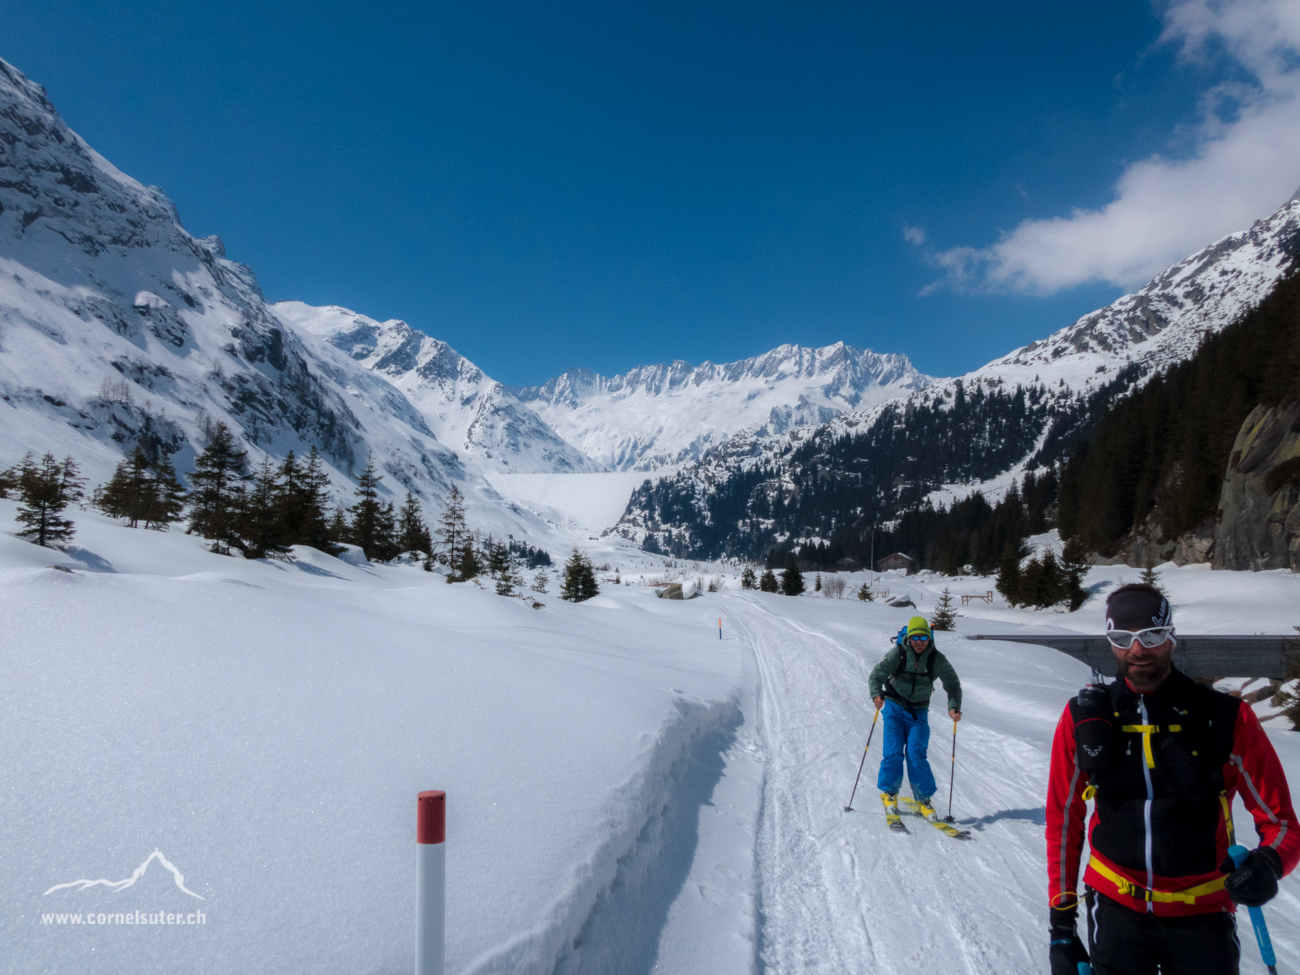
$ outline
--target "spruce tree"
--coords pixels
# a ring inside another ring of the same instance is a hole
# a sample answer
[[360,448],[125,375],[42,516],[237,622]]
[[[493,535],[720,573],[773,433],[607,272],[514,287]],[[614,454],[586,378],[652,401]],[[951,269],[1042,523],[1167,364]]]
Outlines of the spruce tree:
[[458,554],[449,569],[454,569],[454,575],[449,570],[448,581],[467,581],[475,578],[484,572],[484,567],[473,542],[473,539],[467,536],[461,545]]
[[283,520],[282,485],[275,468],[268,456],[259,466],[250,489],[245,495],[243,508],[238,523],[238,529],[244,554],[249,558],[282,558],[288,555],[289,547]]
[[1154,560],[1148,558],[1140,576],[1141,582],[1152,586],[1162,593],[1164,593],[1159,584],[1159,575],[1154,566]]
[[956,613],[954,603],[949,589],[945,588],[936,609],[935,613],[930,622],[932,630],[939,631],[952,631],[955,627]]
[[16,490],[19,484],[19,465],[0,470],[0,499],[8,498],[10,492]]
[[777,579],[772,569],[766,569],[759,582],[759,589],[764,592],[774,593],[778,592],[778,584]]
[[815,577],[814,592],[821,592],[823,587],[820,572],[818,572]]
[[870,587],[869,583],[863,582],[856,594],[860,601],[869,602],[874,601],[875,593]]
[[67,505],[84,497],[82,487],[84,483],[76,463],[70,456],[59,462],[48,451],[38,463],[29,452],[20,466],[18,472],[18,487],[21,504],[15,519],[25,527],[16,534],[45,547],[51,547],[56,543],[70,540],[75,533],[74,523],[60,515]]
[[248,479],[246,451],[240,450],[232,433],[223,422],[211,430],[203,452],[195,459],[195,469],[189,477],[193,489],[189,497],[190,509],[189,533],[199,535],[213,542],[213,552],[228,554],[231,543],[238,546],[237,523],[243,504],[245,483]]
[[781,591],[788,596],[799,596],[805,591],[805,582],[795,559],[792,554],[781,577]]
[[398,538],[397,547],[402,552],[420,551],[427,554],[431,553],[432,547],[429,531],[422,517],[421,508],[413,493],[408,491],[406,499],[398,514],[397,534]]
[[1082,584],[1089,567],[1082,543],[1076,537],[1065,544],[1062,554],[1062,569],[1065,579],[1066,598],[1071,612],[1077,611],[1089,597]]
[[575,547],[564,567],[564,579],[560,593],[563,599],[573,602],[582,602],[600,593],[592,564],[587,556]]
[[1017,606],[1023,602],[1020,557],[1017,543],[1008,540],[1004,548],[1003,554],[995,587],[1000,594],[1004,597],[1010,606]]
[[487,557],[487,572],[494,579],[500,579],[510,571],[510,554],[506,545],[497,543],[490,536],[485,546]]
[[145,515],[145,528],[165,531],[169,524],[180,520],[187,497],[187,493],[177,479],[174,467],[167,456],[163,453],[151,469],[151,491],[148,508]]
[[465,506],[463,497],[460,493],[457,486],[453,485],[447,500],[445,509],[439,517],[435,534],[439,544],[438,561],[448,564],[463,547],[469,536],[465,515]]
[[95,491],[93,503],[109,516],[125,520],[128,527],[136,528],[148,505],[147,496],[150,492],[148,473],[149,463],[143,451],[138,446],[129,459],[124,459],[117,464],[113,475],[108,482]]
[[299,518],[295,544],[304,544],[332,554],[338,551],[336,543],[343,540],[341,535],[335,536],[328,511],[330,479],[324,470],[324,462],[313,445],[305,468],[301,468]]
[[742,571],[740,579],[741,588],[745,590],[752,590],[757,588],[757,581],[755,572],[751,566],[746,565]]
[[381,536],[383,529],[384,510],[378,499],[378,487],[383,478],[378,473],[372,457],[368,457],[367,466],[358,479],[354,494],[356,501],[350,508],[347,541],[360,547],[368,558],[381,559],[380,550],[382,546]]
[[545,569],[539,569],[534,577],[530,588],[534,591],[543,594],[547,592],[547,585],[549,578]]

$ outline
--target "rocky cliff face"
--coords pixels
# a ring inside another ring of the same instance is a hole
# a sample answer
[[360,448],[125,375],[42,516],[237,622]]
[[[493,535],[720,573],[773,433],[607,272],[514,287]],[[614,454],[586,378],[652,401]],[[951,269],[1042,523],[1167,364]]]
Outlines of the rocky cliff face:
[[1250,413],[1236,439],[1221,493],[1219,518],[1215,530],[1214,564],[1216,568],[1256,570],[1286,568],[1300,571],[1300,401],[1278,406],[1260,406]]

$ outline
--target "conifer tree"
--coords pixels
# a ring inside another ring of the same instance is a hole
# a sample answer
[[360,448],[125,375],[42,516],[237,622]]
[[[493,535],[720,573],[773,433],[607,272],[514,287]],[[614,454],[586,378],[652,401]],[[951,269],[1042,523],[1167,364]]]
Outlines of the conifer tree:
[[869,583],[863,582],[856,594],[860,601],[869,602],[874,601],[875,593],[870,587]]
[[1020,557],[1017,544],[1009,539],[1005,546],[995,587],[1011,606],[1018,606],[1022,601],[1022,586],[1020,562]]
[[509,550],[506,545],[497,543],[490,537],[485,546],[487,554],[487,571],[493,579],[500,579],[509,573],[511,567]]
[[360,547],[369,559],[381,560],[385,514],[384,507],[378,500],[378,487],[383,478],[378,473],[372,457],[368,457],[367,466],[358,479],[354,494],[356,500],[350,509],[351,517],[348,526],[348,541]]
[[535,575],[532,584],[530,588],[534,591],[543,594],[547,592],[547,585],[549,578],[545,569],[539,569]]
[[1140,576],[1141,582],[1152,586],[1163,593],[1159,583],[1159,575],[1154,566],[1154,559],[1148,558]]
[[821,592],[823,587],[820,572],[818,572],[815,577],[814,592]]
[[163,529],[171,522],[178,520],[184,505],[185,493],[175,476],[174,468],[164,454],[157,464],[150,464],[142,449],[137,447],[130,458],[119,462],[111,479],[95,491],[93,503],[111,517],[121,518],[127,521],[129,527],[138,527],[142,520],[146,528]]
[[757,588],[757,581],[755,572],[751,566],[746,565],[742,571],[740,579],[741,588],[745,590],[752,590]]
[[759,582],[759,589],[764,592],[775,593],[778,591],[778,581],[772,569],[766,569]]
[[307,488],[305,481],[305,473],[291,448],[277,471],[279,487],[276,506],[275,519],[288,544],[300,544],[303,535],[308,507]]
[[17,535],[44,547],[51,547],[56,543],[70,540],[75,532],[74,523],[60,515],[67,505],[84,497],[82,487],[84,483],[76,463],[70,456],[59,462],[48,451],[38,463],[30,452],[19,467],[17,480],[21,505],[15,519],[25,526]]
[[300,469],[300,520],[297,524],[297,533],[294,537],[295,543],[307,545],[332,554],[338,550],[335,543],[343,539],[335,535],[330,524],[328,511],[330,479],[324,470],[324,462],[313,445],[306,465]]
[[575,547],[564,568],[564,579],[560,593],[563,599],[573,602],[585,601],[599,594],[599,589],[592,564],[587,556]]
[[284,522],[283,488],[275,468],[268,457],[261,462],[245,497],[238,528],[244,554],[249,558],[282,558],[288,554],[289,548]]
[[938,604],[935,613],[930,622],[932,630],[939,631],[952,631],[955,627],[956,611],[950,590],[946,587]]
[[1078,611],[1089,596],[1082,584],[1089,567],[1082,543],[1076,538],[1067,542],[1063,549],[1061,566],[1065,579],[1066,597],[1070,612]]
[[187,497],[187,493],[177,479],[174,467],[168,457],[164,453],[151,468],[151,491],[148,508],[145,515],[145,528],[165,531],[169,524],[180,520]]
[[131,457],[123,460],[117,464],[113,475],[108,482],[96,490],[93,503],[111,517],[124,519],[129,527],[136,528],[147,506],[146,496],[149,492],[148,475],[149,462],[138,445]]
[[781,578],[781,591],[788,596],[799,596],[805,591],[805,582],[793,554],[788,561]]
[[16,465],[6,469],[0,470],[0,499],[8,498],[10,491],[16,490],[19,484],[19,466]]
[[350,536],[350,531],[344,509],[341,504],[333,508],[328,525],[328,537],[333,550],[338,551],[338,544],[346,543],[351,544],[348,540]]
[[484,567],[479,557],[472,538],[466,536],[460,548],[458,557],[454,561],[454,576],[449,572],[448,581],[467,581],[480,575],[484,571]]
[[419,503],[412,492],[408,491],[406,499],[398,514],[397,534],[398,538],[397,547],[402,552],[418,551],[430,554],[432,549],[430,534],[423,519]]
[[245,483],[248,479],[246,451],[240,449],[230,429],[222,422],[211,430],[203,452],[195,459],[195,469],[189,477],[193,488],[189,498],[190,508],[189,533],[199,535],[213,542],[213,551],[228,555],[230,544],[238,545],[237,524],[243,505]]
[[463,547],[469,536],[465,515],[465,502],[457,487],[453,485],[447,500],[445,509],[439,517],[435,533],[439,544],[438,560],[448,564]]

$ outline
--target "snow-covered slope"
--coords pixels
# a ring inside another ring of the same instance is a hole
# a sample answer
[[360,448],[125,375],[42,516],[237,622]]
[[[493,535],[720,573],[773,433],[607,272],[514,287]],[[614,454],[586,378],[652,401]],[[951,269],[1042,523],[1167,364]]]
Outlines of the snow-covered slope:
[[464,458],[494,472],[537,474],[597,471],[600,467],[556,434],[541,418],[454,349],[399,320],[378,321],[338,306],[315,307],[296,301],[276,302],[272,309],[281,320],[321,338],[391,383],[417,408],[439,441],[462,453]]
[[[942,641],[965,691],[951,811],[974,839],[958,844],[909,816],[910,836],[888,831],[875,794],[881,731],[869,748],[852,812],[844,812],[871,726],[866,677],[911,612],[931,613],[942,588],[983,593],[991,579],[886,576],[883,586],[911,596],[919,608],[739,591],[731,574],[723,591],[685,602],[656,599],[646,586],[615,586],[577,606],[543,595],[544,610],[407,566],[355,566],[304,548],[295,563],[223,559],[191,535],[133,530],[78,511],[75,547],[53,552],[13,538],[15,502],[0,499],[0,669],[5,681],[0,772],[0,935],[6,972],[102,975],[386,975],[412,971],[415,793],[426,788],[447,790],[447,972],[463,975],[690,975],[940,973],[1038,975],[1047,969],[1043,811],[1052,730],[1064,704],[1088,677],[1083,664],[1043,647],[962,640],[967,634],[1066,629],[1097,632],[1102,594],[1136,572],[1112,566],[1090,570],[1091,601],[1076,615],[972,604]],[[1289,631],[1300,583],[1287,573],[1238,573],[1162,567],[1161,580],[1185,632]],[[1300,875],[1290,875],[1266,911],[1283,972],[1300,966]],[[183,874],[188,896],[157,861],[129,888],[50,889],[83,878],[126,879],[156,848]],[[87,925],[86,915],[141,912],[204,913],[204,924]],[[947,799],[951,727],[936,694],[931,761]],[[1300,736],[1275,720],[1266,727],[1293,785],[1300,774]],[[1263,971],[1243,918],[1243,972]],[[1236,805],[1238,835],[1253,846],[1250,817]]]
[[817,350],[788,344],[757,357],[725,364],[706,363],[694,367],[680,360],[668,364],[639,367],[619,376],[607,377],[576,368],[542,385],[513,391],[569,442],[603,465],[619,470],[656,470],[694,461],[710,447],[745,429],[758,439],[820,424],[841,413],[876,405],[924,387],[932,381],[914,368],[906,356],[855,349],[841,342]]
[[[40,87],[0,60],[0,466],[16,462],[26,450],[74,455],[93,483],[106,479],[117,461],[139,443],[148,453],[171,453],[178,472],[187,472],[212,423],[224,421],[249,445],[251,460],[319,447],[341,496],[351,494],[345,479],[372,456],[386,478],[381,488],[399,495],[409,488],[429,501],[440,498],[458,481],[474,509],[486,512],[504,508],[497,492],[436,437],[421,413],[390,383],[323,340],[283,325],[268,308],[251,269],[227,259],[219,238],[195,239],[182,228],[174,206],[158,187],[144,187],[112,166],[65,125]],[[514,511],[504,521],[516,524],[532,517]]]

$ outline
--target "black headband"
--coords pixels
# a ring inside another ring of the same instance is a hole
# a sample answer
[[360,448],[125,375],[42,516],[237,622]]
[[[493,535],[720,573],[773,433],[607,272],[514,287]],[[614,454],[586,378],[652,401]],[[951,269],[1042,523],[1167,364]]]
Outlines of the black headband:
[[1167,599],[1152,587],[1142,584],[1134,584],[1121,587],[1108,597],[1106,605],[1106,629],[1112,629],[1136,631],[1148,628],[1172,625],[1172,613]]

